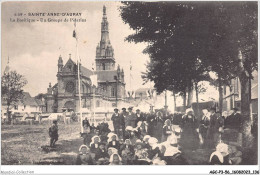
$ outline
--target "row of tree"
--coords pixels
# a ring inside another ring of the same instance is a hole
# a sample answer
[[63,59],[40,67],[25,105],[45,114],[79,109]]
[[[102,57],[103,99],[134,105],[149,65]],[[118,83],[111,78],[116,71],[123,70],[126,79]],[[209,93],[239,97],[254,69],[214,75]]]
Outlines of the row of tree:
[[[121,2],[124,4],[120,8],[121,16],[124,22],[128,24],[136,32],[126,38],[127,41],[136,43],[141,42],[147,43],[147,47],[143,52],[150,55],[150,61],[147,65],[147,69],[143,76],[144,81],[154,81],[155,87],[159,93],[165,90],[169,90],[184,97],[184,106],[191,105],[191,93],[194,88],[196,91],[197,102],[199,89],[198,83],[202,81],[209,81],[214,85],[218,87],[219,93],[219,109],[222,113],[223,95],[223,86],[229,86],[232,78],[239,77],[241,84],[241,112],[244,117],[247,130],[249,125],[250,117],[250,91],[251,89],[250,84],[252,77],[252,72],[257,69],[257,2]],[[217,78],[213,80],[209,73],[214,73]],[[188,104],[186,104],[186,99],[188,93]]]

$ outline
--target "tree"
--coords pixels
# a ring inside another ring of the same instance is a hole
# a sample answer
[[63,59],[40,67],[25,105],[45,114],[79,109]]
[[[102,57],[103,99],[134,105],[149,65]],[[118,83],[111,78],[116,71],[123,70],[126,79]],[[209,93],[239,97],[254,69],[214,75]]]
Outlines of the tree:
[[[144,2],[124,2],[125,6],[121,7],[121,15],[124,22],[128,23],[130,27],[136,31],[136,33],[127,37],[128,42],[144,42],[148,43],[148,47],[143,52],[150,55],[151,60],[143,77],[144,79],[154,81],[156,89],[160,93],[167,89],[173,91],[173,93],[179,93],[183,98],[184,108],[187,102],[190,107],[191,105],[192,97],[193,83],[203,80],[207,77],[207,68],[205,67],[199,62],[200,58],[200,50],[202,50],[199,42],[200,38],[197,33],[201,31],[192,31],[196,29],[198,24],[193,16],[197,16],[194,9],[198,5],[194,3],[187,3],[173,2],[169,3],[165,2],[154,3]],[[186,102],[187,95],[188,95],[188,101]]]
[[[214,15],[211,19],[213,23],[211,29],[215,35],[211,35],[213,42],[208,45],[207,59],[212,71],[216,72],[218,76],[217,82],[219,85],[220,97],[219,102],[222,107],[222,85],[229,85],[229,83],[232,78],[239,77],[241,85],[241,113],[244,119],[243,126],[244,146],[250,146],[252,139],[250,132],[251,132],[250,125],[251,127],[250,114],[251,86],[252,72],[257,69],[258,65],[257,48],[257,2],[237,2],[234,8],[234,3],[226,2],[220,2],[215,10]],[[223,26],[220,31],[217,26]]]
[[8,71],[10,72],[5,72],[1,79],[1,85],[2,89],[1,90],[2,96],[4,100],[2,101],[6,101],[7,106],[7,110],[8,120],[10,124],[11,122],[11,107],[17,102],[23,98],[23,92],[22,88],[27,84],[27,80],[23,76],[19,74],[15,71]]
[[[243,2],[123,2],[121,9],[121,16],[124,22],[129,24],[130,28],[134,29],[135,33],[125,38],[130,42],[143,42],[149,44],[144,52],[150,55],[151,60],[147,68],[144,78],[154,81],[157,91],[161,92],[166,89],[171,90],[175,93],[180,93],[184,98],[184,107],[186,104],[186,94],[193,88],[193,84],[208,79],[207,72],[211,71],[216,73],[217,79],[212,82],[219,88],[219,111],[222,111],[223,96],[222,87],[229,84],[232,78],[239,77],[241,84],[241,111],[244,121],[243,141],[247,144],[250,137],[250,111],[251,89],[250,84],[253,70],[257,70],[258,65],[257,60],[257,2],[248,2]],[[196,64],[200,59],[198,69]],[[238,59],[238,52],[241,57]]]

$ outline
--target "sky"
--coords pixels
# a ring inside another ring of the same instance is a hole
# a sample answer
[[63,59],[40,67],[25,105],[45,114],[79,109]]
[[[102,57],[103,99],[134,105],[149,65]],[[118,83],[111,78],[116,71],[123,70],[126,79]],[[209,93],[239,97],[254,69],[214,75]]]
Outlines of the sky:
[[[76,26],[77,34],[79,41],[78,48],[83,67],[84,66],[91,69],[95,59],[96,47],[101,38],[101,24],[103,12],[103,5],[106,6],[107,17],[109,24],[109,35],[111,43],[114,49],[116,64],[123,68],[125,73],[126,90],[134,90],[145,87],[153,87],[153,83],[148,83],[144,85],[140,74],[146,70],[145,64],[149,61],[149,56],[142,53],[146,46],[144,43],[130,43],[124,40],[129,35],[135,33],[130,28],[128,24],[123,23],[119,13],[120,2],[68,2],[64,1],[62,2],[6,2],[2,3],[2,67],[2,74],[7,62],[9,56],[11,70],[15,70],[20,74],[24,75],[28,82],[23,91],[29,92],[31,96],[35,96],[40,93],[46,93],[50,82],[53,86],[57,81],[57,67],[59,55],[62,56],[64,65],[67,61],[70,53],[75,62],[76,47],[75,38],[71,37],[75,26],[73,22],[63,22],[59,23],[53,22],[47,22],[43,23],[39,22],[32,23],[24,22],[11,22],[10,18],[16,19],[15,14],[22,13],[28,15],[18,18],[27,18],[29,13],[82,13],[81,18],[86,19],[86,22],[78,22]],[[200,98],[208,100],[209,96],[218,99],[218,94],[215,88],[208,86],[208,91],[204,94],[200,94]],[[167,93],[169,106],[173,106],[173,97],[171,92]],[[130,86],[130,61],[132,65],[132,78]],[[182,98],[177,98],[177,105],[182,103]],[[51,17],[54,18],[60,18],[64,19],[66,17]],[[39,19],[40,17],[31,17],[29,18]],[[196,100],[194,95],[193,101]],[[47,19],[50,17],[42,17]]]
[[[46,93],[50,81],[54,85],[57,81],[57,66],[59,55],[62,56],[64,65],[67,61],[71,52],[72,58],[76,62],[75,55],[76,53],[75,40],[72,36],[74,28],[74,22],[64,23],[48,22],[44,23],[38,22],[33,23],[23,22],[10,22],[10,18],[15,18],[14,13],[24,13],[28,15],[20,18],[27,18],[29,13],[51,12],[56,13],[61,12],[82,13],[82,18],[87,22],[78,22],[76,26],[77,34],[79,38],[79,42],[78,47],[82,65],[90,69],[95,59],[96,47],[101,37],[101,24],[103,12],[103,5],[107,6],[107,16],[109,24],[110,40],[114,50],[116,65],[118,64],[123,68],[125,73],[126,89],[137,89],[141,87],[150,87],[150,84],[142,85],[143,81],[141,77],[141,72],[145,71],[145,64],[150,58],[142,53],[146,45],[142,43],[138,44],[126,42],[125,38],[134,31],[129,28],[128,24],[124,24],[120,16],[119,7],[122,4],[119,2],[4,2],[2,5],[2,73],[7,63],[8,57],[10,61],[10,67],[26,77],[28,84],[24,87],[24,91],[28,91],[33,97],[39,93]],[[130,60],[132,64],[132,74],[134,78],[131,82],[130,88]],[[66,18],[64,17],[51,17],[54,18]],[[29,17],[32,18],[40,18],[42,17]],[[42,18],[48,19],[46,16]]]

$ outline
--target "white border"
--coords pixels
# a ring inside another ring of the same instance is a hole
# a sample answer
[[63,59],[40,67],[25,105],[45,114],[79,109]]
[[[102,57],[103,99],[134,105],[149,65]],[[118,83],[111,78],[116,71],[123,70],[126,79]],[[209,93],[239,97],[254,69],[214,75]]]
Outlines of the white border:
[[[74,165],[60,165],[58,166],[52,165],[0,165],[1,174],[9,174],[7,175],[14,174],[65,174],[63,175],[70,174],[109,174],[113,175],[120,174],[201,174],[209,174],[210,171],[215,170],[219,171],[218,175],[219,174],[224,174],[225,170],[229,170],[230,174],[232,170],[251,170],[251,174],[253,170],[259,170],[259,148],[258,150],[258,165],[243,165],[237,166],[231,165],[227,166],[195,165],[185,165],[179,166],[175,165],[157,166],[143,166],[139,165],[119,166],[100,166],[96,165],[92,166]],[[258,30],[260,26],[259,21],[259,1],[258,4]],[[22,1],[48,1],[46,0],[19,0]],[[19,1],[17,0],[0,0],[1,2],[14,1]],[[258,32],[258,51],[259,49],[259,36]],[[230,1],[244,1],[242,0],[227,0]],[[73,1],[71,0],[61,0],[64,1]],[[113,1],[111,0],[102,0],[105,1]],[[258,119],[258,127],[260,123]],[[202,1],[209,1],[207,0],[199,0]],[[260,145],[259,140],[258,141],[258,145]],[[56,1],[54,0],[47,0],[50,1]],[[83,0],[76,0],[79,1],[85,1]],[[87,0],[90,1],[96,1],[94,0]],[[258,104],[259,108],[260,106],[259,102]],[[119,0],[113,0],[116,1],[121,1]],[[227,1],[225,0],[219,0],[222,1]],[[254,0],[248,0],[251,1],[256,1]],[[135,0],[133,1],[139,1]],[[174,0],[172,1],[178,1]],[[189,1],[185,0],[183,1]],[[258,132],[259,135],[259,129]],[[220,172],[223,171],[223,173]]]

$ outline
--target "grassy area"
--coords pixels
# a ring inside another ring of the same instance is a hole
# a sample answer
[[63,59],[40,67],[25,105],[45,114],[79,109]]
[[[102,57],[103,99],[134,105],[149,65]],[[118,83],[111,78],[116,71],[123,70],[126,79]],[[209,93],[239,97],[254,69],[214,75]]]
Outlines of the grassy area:
[[42,150],[41,146],[49,145],[49,140],[48,131],[49,125],[12,125],[14,126],[3,125],[1,131],[1,161],[2,165],[21,165],[44,164],[50,164],[50,162],[57,165],[60,161],[63,164],[74,164],[77,152],[79,147],[83,142],[79,135],[80,129],[79,123],[73,123],[70,125],[59,124],[59,136],[60,134],[56,151],[47,153]]

